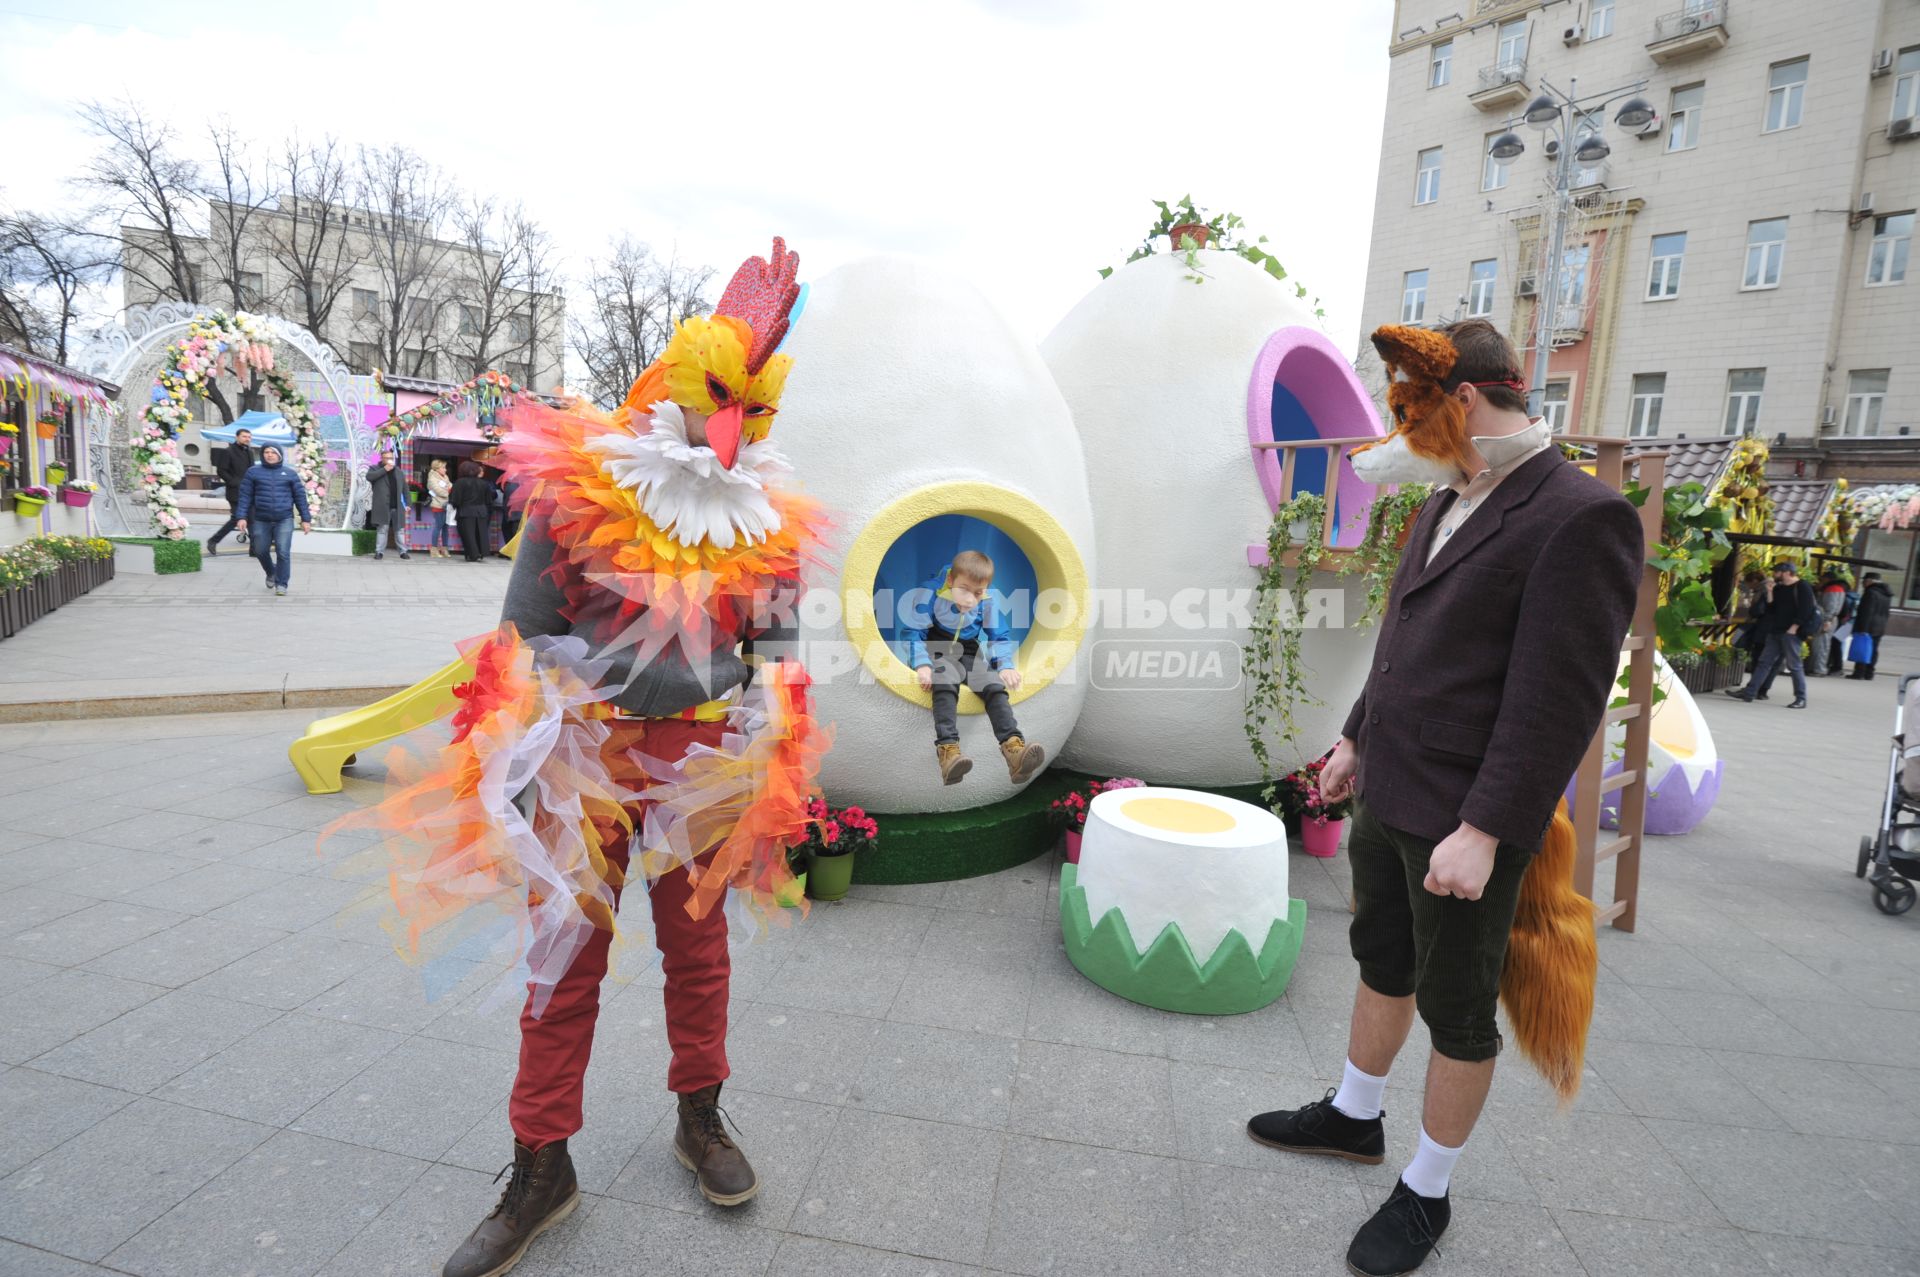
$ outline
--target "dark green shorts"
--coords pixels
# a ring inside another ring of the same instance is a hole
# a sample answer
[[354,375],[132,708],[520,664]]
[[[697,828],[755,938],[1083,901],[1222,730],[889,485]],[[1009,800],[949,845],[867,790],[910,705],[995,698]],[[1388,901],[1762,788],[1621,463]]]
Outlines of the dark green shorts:
[[1349,840],[1355,907],[1349,942],[1366,986],[1387,997],[1413,996],[1437,1053],[1471,1063],[1495,1058],[1502,1044],[1496,1018],[1499,985],[1522,878],[1534,852],[1502,842],[1481,900],[1473,901],[1432,894],[1423,886],[1435,842],[1383,825],[1359,802]]

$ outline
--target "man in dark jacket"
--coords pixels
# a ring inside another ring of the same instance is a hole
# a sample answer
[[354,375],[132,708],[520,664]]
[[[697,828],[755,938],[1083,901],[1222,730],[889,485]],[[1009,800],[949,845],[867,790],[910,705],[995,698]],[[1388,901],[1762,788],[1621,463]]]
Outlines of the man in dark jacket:
[[384,557],[384,549],[389,539],[389,528],[403,560],[410,558],[407,536],[407,488],[393,452],[383,451],[365,474],[371,489],[370,523],[375,533],[373,558],[378,561]]
[[224,494],[230,510],[230,517],[206,543],[208,555],[216,555],[219,542],[238,527],[240,490],[244,476],[254,463],[250,430],[243,428],[237,431],[233,443],[218,453],[215,464],[216,475],[224,486]]
[[248,470],[242,481],[236,524],[241,531],[249,531],[251,547],[266,574],[267,588],[284,597],[290,583],[290,559],[294,514],[298,512],[301,532],[311,533],[311,515],[304,483],[294,468],[284,464],[280,447],[270,444],[263,448],[261,462]]
[[1867,641],[1861,651],[1865,659],[1854,659],[1854,669],[1847,677],[1854,679],[1869,680],[1873,678],[1880,644],[1885,634],[1891,610],[1891,592],[1877,573],[1868,573],[1862,578],[1863,586],[1860,599],[1855,611],[1853,632],[1856,637],[1865,636]]
[[[1352,1272],[1368,1275],[1410,1272],[1422,1263],[1450,1221],[1449,1176],[1487,1097],[1501,1040],[1496,1017],[1498,988],[1523,875],[1541,845],[1562,795],[1601,723],[1643,575],[1645,540],[1639,513],[1620,494],[1565,460],[1542,419],[1529,419],[1514,347],[1490,322],[1471,319],[1440,330],[1456,354],[1431,394],[1439,409],[1389,395],[1405,436],[1441,434],[1453,399],[1465,416],[1462,462],[1420,512],[1394,577],[1367,684],[1351,712],[1320,782],[1329,799],[1360,796],[1349,842],[1355,909],[1349,940],[1360,971],[1344,1075],[1338,1091],[1301,1109],[1260,1114],[1249,1121],[1250,1137],[1269,1146],[1372,1164],[1386,1160],[1381,1101],[1389,1072],[1418,1012],[1430,1029],[1432,1044],[1419,1149],[1384,1206],[1357,1232],[1347,1257]],[[1396,462],[1380,483],[1418,477]]]
[[1825,618],[1810,584],[1799,577],[1796,564],[1784,560],[1774,564],[1772,600],[1760,624],[1767,641],[1760,661],[1746,687],[1726,689],[1726,695],[1752,703],[1783,664],[1792,678],[1796,698],[1787,707],[1797,709],[1807,708],[1807,680],[1801,657],[1801,646],[1809,637],[1819,642]]

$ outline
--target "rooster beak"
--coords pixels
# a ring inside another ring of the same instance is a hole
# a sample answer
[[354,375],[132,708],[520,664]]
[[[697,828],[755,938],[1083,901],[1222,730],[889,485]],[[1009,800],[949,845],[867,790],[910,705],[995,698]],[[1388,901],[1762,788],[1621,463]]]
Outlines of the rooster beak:
[[705,428],[708,443],[723,466],[730,468],[734,465],[740,450],[744,417],[744,406],[736,403],[720,409],[707,419]]

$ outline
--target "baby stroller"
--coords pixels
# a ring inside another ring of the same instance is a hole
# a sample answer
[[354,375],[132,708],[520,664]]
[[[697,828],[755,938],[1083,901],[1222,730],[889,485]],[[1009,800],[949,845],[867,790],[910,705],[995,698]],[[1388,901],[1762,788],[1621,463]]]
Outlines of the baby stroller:
[[1900,915],[1913,907],[1917,890],[1912,879],[1920,876],[1920,730],[1916,730],[1916,741],[1910,744],[1904,739],[1904,720],[1912,716],[1920,724],[1920,674],[1908,674],[1900,678],[1887,786],[1877,835],[1861,838],[1855,877],[1867,877],[1873,888],[1875,906],[1888,915]]

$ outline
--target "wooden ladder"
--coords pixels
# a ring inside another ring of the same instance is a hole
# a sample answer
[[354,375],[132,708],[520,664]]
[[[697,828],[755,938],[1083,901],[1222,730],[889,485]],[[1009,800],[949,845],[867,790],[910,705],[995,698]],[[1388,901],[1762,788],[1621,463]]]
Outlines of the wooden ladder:
[[[1577,771],[1572,815],[1576,833],[1575,888],[1593,900],[1596,866],[1609,860],[1617,862],[1611,902],[1594,901],[1596,924],[1606,923],[1626,932],[1634,931],[1648,789],[1647,770],[1653,702],[1656,639],[1655,614],[1659,600],[1660,573],[1648,564],[1643,572],[1630,632],[1626,642],[1628,680],[1624,703],[1609,708]],[[1647,546],[1659,542],[1662,532],[1666,453],[1645,453],[1633,457],[1633,476],[1648,494],[1640,512]],[[1621,491],[1630,477],[1626,451],[1630,441],[1615,436],[1556,436],[1556,441],[1594,449],[1596,478]],[[1619,722],[1626,725],[1620,772],[1605,777],[1608,729]],[[1602,801],[1611,794],[1619,794],[1617,831],[1602,843],[1600,823]]]

